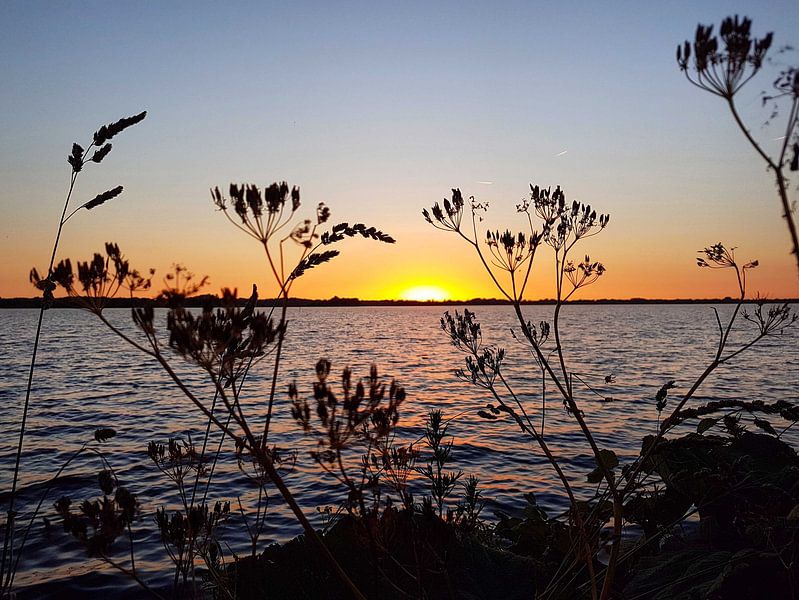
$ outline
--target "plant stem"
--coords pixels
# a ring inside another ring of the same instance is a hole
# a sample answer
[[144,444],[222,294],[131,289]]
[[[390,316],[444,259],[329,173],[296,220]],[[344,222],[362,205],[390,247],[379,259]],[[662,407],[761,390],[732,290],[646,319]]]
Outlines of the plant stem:
[[272,380],[270,390],[267,413],[264,429],[262,444],[263,448],[266,448],[269,430],[271,422],[275,394],[283,343],[285,337],[287,308],[288,304],[288,292],[284,287],[282,295],[283,299],[279,324],[278,342],[276,350]]
[[750,133],[743,122],[739,115],[732,96],[726,98],[733,117],[736,123],[752,146],[774,173],[777,185],[784,218],[787,224],[793,247],[792,252],[795,258],[797,266],[797,271],[799,274],[799,236],[788,196],[785,180],[782,169],[783,165],[775,163],[772,159],[760,146]]
[[[13,551],[10,547],[13,536],[14,522],[15,515],[14,510],[20,465],[29,408],[31,391],[39,345],[44,312],[46,308],[46,302],[43,298],[39,313],[27,383],[14,466],[4,538],[2,556],[0,560],[0,591],[5,590],[5,581],[11,577],[11,564],[13,560]],[[48,269],[47,281],[51,275],[67,211],[78,173],[73,171],[70,178],[70,184],[60,219]],[[6,568],[7,560],[9,568],[6,575]]]
[[351,580],[314,529],[276,469],[271,459],[266,452],[256,446],[253,450],[261,461],[267,474],[279,491],[291,510],[302,526],[306,534],[317,547],[333,572],[348,589],[356,600],[367,600]]

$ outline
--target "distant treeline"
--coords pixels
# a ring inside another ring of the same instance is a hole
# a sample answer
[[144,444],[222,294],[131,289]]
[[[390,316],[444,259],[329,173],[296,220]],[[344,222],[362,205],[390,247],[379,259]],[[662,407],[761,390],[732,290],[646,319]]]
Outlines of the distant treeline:
[[[351,307],[362,306],[453,306],[476,305],[505,305],[510,303],[506,299],[486,298],[476,298],[465,300],[420,301],[416,300],[363,300],[356,298],[334,296],[328,299],[289,298],[288,305],[295,307],[314,307],[337,306]],[[733,304],[738,301],[730,297],[711,299],[651,299],[639,298],[623,299],[571,300],[568,304],[583,305],[646,304]],[[128,308],[149,305],[166,306],[165,302],[147,298],[111,298],[106,301],[109,308]],[[40,308],[41,298],[0,298],[0,308]],[[206,294],[188,298],[184,305],[189,307],[218,306],[222,303],[218,295]],[[53,308],[74,308],[78,307],[73,299],[66,297],[54,299]],[[555,299],[541,299],[539,300],[525,300],[521,304],[534,305],[555,305]],[[268,307],[280,304],[279,299],[264,299],[258,301],[258,306]],[[768,299],[767,303],[798,303],[799,299]],[[248,298],[240,298],[237,303],[243,306]]]

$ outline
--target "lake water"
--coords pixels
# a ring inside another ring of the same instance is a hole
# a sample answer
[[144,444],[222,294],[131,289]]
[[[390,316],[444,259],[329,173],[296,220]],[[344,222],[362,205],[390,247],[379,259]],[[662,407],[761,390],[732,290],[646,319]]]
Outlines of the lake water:
[[[335,373],[349,365],[357,376],[367,376],[370,364],[405,387],[408,397],[401,410],[400,439],[418,439],[427,410],[441,407],[455,441],[452,466],[479,477],[488,503],[485,513],[520,510],[523,493],[534,490],[540,503],[553,512],[566,506],[553,483],[554,477],[537,450],[507,419],[489,423],[476,415],[491,400],[484,391],[456,379],[452,370],[463,366],[463,355],[451,347],[439,326],[442,307],[293,308],[276,405],[274,444],[299,451],[296,466],[285,479],[310,517],[321,524],[316,508],[341,503],[345,495],[330,477],[323,475],[307,453],[315,444],[294,424],[289,412],[286,386],[293,378],[309,396],[317,358],[329,358]],[[60,309],[47,311],[33,391],[20,483],[20,524],[43,490],[43,484],[98,427],[113,427],[119,434],[103,447],[121,482],[137,494],[143,507],[134,533],[137,565],[144,579],[157,587],[170,584],[171,570],[152,518],[156,507],[176,505],[175,487],[153,466],[146,454],[147,442],[189,435],[201,441],[205,423],[195,407],[173,386],[157,364],[121,342],[91,315],[78,310]],[[575,380],[576,394],[601,447],[615,448],[622,459],[637,455],[641,437],[656,430],[655,392],[666,380],[677,380],[674,396],[686,390],[712,357],[717,343],[715,320],[710,305],[583,305],[566,307],[563,312],[563,341],[570,370],[596,390],[599,396]],[[47,530],[39,519],[25,550],[16,579],[20,597],[87,597],[101,592],[108,597],[138,597],[141,593],[134,582],[85,554],[57,525]],[[766,339],[728,366],[720,367],[696,396],[696,403],[711,399],[796,400],[799,374],[799,339],[796,329]],[[10,487],[19,416],[38,310],[0,310],[0,491]],[[507,348],[506,373],[534,419],[540,419],[540,371],[524,347],[509,334],[515,324],[511,310],[503,306],[471,306],[483,326],[483,341]],[[576,483],[583,481],[594,465],[586,443],[552,390],[546,414],[545,436]],[[78,499],[97,495],[98,460],[87,455],[68,467],[43,506],[54,522],[52,504],[62,494]],[[233,508],[253,509],[256,492],[228,454],[219,464],[210,499],[230,500]],[[243,395],[244,410],[257,422],[262,422],[272,369],[264,363],[250,376]],[[261,545],[294,537],[301,530],[273,492]],[[229,550],[244,553],[249,545],[238,514],[219,530]],[[175,357],[180,373],[202,398],[210,398],[211,389],[202,374]],[[527,306],[524,315],[533,322],[551,318],[552,306]],[[129,310],[107,311],[108,319],[133,333]],[[754,334],[750,323],[740,322],[731,347]],[[121,559],[127,545],[117,542]],[[614,375],[615,383],[605,385],[607,375]],[[723,317],[732,307],[720,306]]]

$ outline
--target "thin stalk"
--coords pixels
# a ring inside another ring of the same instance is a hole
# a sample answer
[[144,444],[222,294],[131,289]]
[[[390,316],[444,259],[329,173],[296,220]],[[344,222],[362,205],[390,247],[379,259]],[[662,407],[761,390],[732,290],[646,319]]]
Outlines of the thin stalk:
[[598,466],[601,470],[608,484],[612,494],[616,497],[617,491],[612,474],[604,465],[600,458],[600,453],[593,436],[584,419],[579,408],[570,393],[561,381],[557,377],[549,362],[540,350],[527,326],[522,313],[520,305],[517,301],[513,306],[515,311],[523,333],[546,368],[547,372],[566,401],[576,420],[584,436],[590,445]]
[[[736,123],[750,144],[766,163],[770,169],[774,172],[775,177],[784,218],[787,224],[793,247],[792,254],[794,254],[797,266],[797,270],[799,273],[799,234],[793,216],[790,199],[788,197],[787,188],[782,169],[784,165],[775,163],[772,159],[760,146],[750,133],[743,122],[739,115],[732,96],[726,98],[733,117]],[[787,142],[788,136],[785,137]]]
[[[306,535],[319,550],[331,570],[350,591],[356,600],[365,600],[365,598],[342,568],[310,523],[275,467],[269,455],[253,436],[246,422],[240,422],[234,408],[230,403],[220,381],[212,376],[213,381],[228,411],[242,428],[246,439],[242,440],[245,448],[252,452],[262,465],[266,473],[277,488],[292,512],[305,530]],[[105,324],[121,338],[157,360],[173,381],[189,400],[225,434],[235,440],[240,439],[224,424],[197,398],[180,378],[160,352],[146,350],[108,322],[102,317]]]
[[317,547],[333,572],[348,589],[356,600],[367,600],[351,580],[310,523],[275,467],[270,457],[257,446],[254,450],[257,457],[262,463],[267,474],[278,489],[287,504],[304,529],[306,534]]
[[24,532],[22,539],[13,568],[9,570],[6,585],[6,589],[10,589],[14,582],[15,575],[17,571],[20,559],[36,517],[41,509],[42,505],[63,471],[79,456],[85,452],[92,452],[98,455],[105,466],[112,470],[103,455],[95,449],[87,447],[88,441],[70,456],[49,481],[41,496]]
[[545,371],[542,366],[542,401],[541,424],[541,432],[540,434],[543,441],[545,431],[546,407],[546,384]]
[[[9,499],[9,507],[7,513],[6,530],[5,528],[2,556],[0,560],[0,583],[6,582],[6,565],[8,560],[9,576],[13,559],[9,552],[9,547],[13,537],[15,512],[14,511],[20,464],[30,402],[30,397],[41,333],[44,312],[46,308],[44,298],[40,307],[27,383],[14,466],[12,484]],[[48,282],[52,271],[62,231],[65,221],[65,216],[71,199],[78,173],[73,171],[70,178],[70,184],[60,219],[48,268]],[[3,584],[0,591],[7,589]]]
[[274,363],[274,367],[269,397],[266,420],[265,423],[262,444],[265,449],[266,447],[273,409],[280,363],[286,327],[286,318],[288,303],[288,292],[284,289],[279,326],[278,341]]
[[108,564],[134,580],[148,593],[155,598],[159,600],[166,600],[164,597],[153,589],[136,574],[135,570],[130,570],[106,556],[104,555],[100,558]]
[[[618,545],[620,538],[615,536],[616,530],[620,531],[622,514],[621,507],[622,497],[619,493],[612,474],[601,459],[600,452],[592,433],[584,419],[571,393],[571,385],[566,382],[567,388],[558,380],[551,366],[535,342],[531,333],[528,328],[521,312],[520,304],[516,301],[514,307],[520,325],[525,336],[535,350],[539,358],[566,401],[593,453],[598,467],[602,472],[606,481],[613,500],[614,512],[614,546]],[[600,600],[606,600],[609,594],[616,568],[610,570],[604,580]],[[558,336],[557,320],[554,324],[557,347],[561,348]],[[562,369],[566,373],[563,355],[559,351],[559,356]],[[613,549],[610,556],[613,557]]]

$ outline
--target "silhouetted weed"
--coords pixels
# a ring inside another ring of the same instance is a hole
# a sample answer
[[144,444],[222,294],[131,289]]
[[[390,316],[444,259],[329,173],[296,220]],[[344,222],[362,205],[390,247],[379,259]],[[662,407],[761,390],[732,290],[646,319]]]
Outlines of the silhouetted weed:
[[[16,528],[14,520],[16,515],[15,504],[21,457],[23,447],[30,401],[31,390],[35,370],[44,311],[51,307],[56,283],[55,277],[62,278],[69,276],[66,272],[69,263],[61,264],[54,270],[55,261],[63,228],[67,221],[81,209],[91,210],[119,196],[123,190],[121,185],[100,194],[80,205],[68,214],[77,179],[87,162],[97,164],[103,161],[113,148],[107,141],[128,128],[142,121],[148,114],[144,111],[134,116],[125,118],[101,127],[94,133],[92,141],[85,150],[77,141],[66,158],[71,168],[70,182],[58,226],[48,267],[45,274],[40,274],[34,268],[31,272],[31,282],[43,293],[36,330],[24,402],[23,402],[15,461],[4,533],[2,556],[0,558],[0,598],[11,592],[18,561],[14,559],[13,542]],[[93,148],[97,149],[88,157]]]
[[773,33],[769,32],[761,38],[754,37],[751,32],[752,23],[750,19],[736,16],[724,18],[719,28],[718,36],[714,35],[712,25],[698,25],[693,42],[686,41],[678,47],[676,57],[679,68],[693,85],[722,99],[726,102],[736,124],[757,154],[766,164],[768,169],[773,172],[783,213],[788,228],[797,265],[799,270],[799,238],[795,218],[795,209],[789,196],[788,171],[799,171],[799,68],[789,67],[781,71],[773,83],[774,94],[763,94],[763,104],[774,103],[769,121],[775,120],[780,113],[779,102],[787,100],[788,107],[787,113],[777,154],[770,155],[763,144],[757,141],[742,119],[736,100],[738,93],[767,63],[767,55],[773,43]]
[[[556,521],[535,515],[536,523],[525,521],[521,531],[538,531],[534,543],[553,548],[559,531],[568,535],[569,545],[560,544],[557,562],[548,564],[540,597],[551,598],[579,589],[592,597],[604,600],[616,594],[622,532],[626,521],[625,506],[656,497],[657,491],[642,470],[659,446],[665,433],[680,421],[677,416],[705,380],[718,366],[725,364],[767,336],[780,332],[797,321],[788,304],[767,307],[759,300],[752,314],[741,309],[746,299],[746,274],[759,265],[757,260],[739,264],[733,250],[720,243],[705,248],[696,262],[702,268],[734,270],[740,297],[725,325],[715,310],[719,338],[715,356],[685,394],[676,400],[670,417],[666,417],[637,460],[622,466],[614,450],[599,447],[589,426],[575,382],[603,400],[612,399],[590,384],[570,366],[561,338],[561,308],[579,290],[598,281],[606,271],[605,266],[586,255],[578,260],[571,257],[578,243],[601,232],[609,224],[609,216],[597,213],[590,205],[567,201],[562,188],[543,188],[531,185],[529,198],[516,207],[527,223],[526,232],[488,230],[481,244],[478,224],[483,221],[488,206],[470,197],[467,203],[459,189],[453,189],[451,197],[422,212],[426,221],[442,231],[455,233],[472,247],[499,292],[511,303],[521,334],[512,333],[531,353],[543,379],[538,425],[529,399],[535,394],[516,390],[502,369],[507,350],[484,343],[480,323],[472,311],[445,313],[440,325],[454,346],[466,354],[466,369],[457,369],[454,375],[489,392],[492,401],[476,412],[483,419],[495,421],[507,413],[523,433],[532,437],[559,478],[570,505],[565,528]],[[594,458],[595,469],[586,475],[586,482],[594,486],[591,503],[581,500],[566,472],[543,436],[547,379],[560,393],[566,414],[576,422]],[[537,327],[523,316],[522,303],[533,265],[543,245],[554,253],[556,302],[551,322],[542,321]],[[740,315],[758,328],[750,340],[730,349],[730,332]],[[454,486],[457,477],[444,477],[432,469],[424,473],[435,485],[434,499]],[[668,393],[676,384],[671,380],[655,395],[658,415],[666,408]],[[728,415],[722,420],[728,432],[737,439],[745,434],[737,418]],[[499,531],[514,532],[518,526],[507,521]],[[608,549],[607,567],[603,567],[597,556]],[[550,352],[542,347],[552,337],[556,345]],[[759,42],[757,53],[765,52],[768,42]],[[759,419],[756,426],[767,431],[770,425]],[[604,376],[604,385],[613,384],[614,375]],[[725,25],[725,30],[744,27],[736,23]],[[541,220],[537,230],[533,217]],[[527,533],[522,537],[511,537],[517,544]]]
[[[282,302],[279,320],[256,310],[258,295],[256,288],[243,308],[237,306],[236,291],[223,290],[221,308],[215,308],[208,302],[199,313],[186,309],[186,300],[200,291],[208,282],[177,263],[164,278],[164,287],[155,301],[167,306],[165,329],[152,304],[132,308],[132,318],[140,337],[132,336],[108,321],[102,312],[109,300],[125,287],[130,293],[151,287],[152,270],[147,278],[131,267],[115,244],[106,244],[105,255],[98,254],[90,261],[78,264],[77,279],[67,258],[44,280],[34,269],[30,279],[49,294],[57,283],[81,306],[93,313],[116,335],[157,362],[173,382],[208,420],[201,448],[189,441],[169,440],[166,445],[151,441],[148,453],[155,464],[176,486],[182,509],[170,516],[162,508],[157,520],[166,549],[175,564],[175,588],[181,576],[185,587],[191,577],[191,589],[195,591],[195,558],[202,558],[206,567],[206,582],[216,593],[230,597],[232,583],[225,572],[225,559],[214,532],[220,517],[208,509],[207,494],[224,440],[232,440],[239,468],[259,491],[252,523],[240,499],[238,504],[251,542],[252,556],[256,555],[258,540],[266,521],[269,486],[275,486],[331,568],[356,598],[362,596],[319,538],[282,479],[280,471],[292,466],[295,454],[270,442],[268,438],[278,378],[282,344],[287,331],[286,309],[289,291],[295,279],[338,255],[338,250],[316,250],[355,236],[392,244],[395,239],[376,228],[342,223],[321,234],[316,230],[330,219],[330,210],[321,202],[317,207],[315,220],[306,219],[290,227],[301,204],[299,189],[283,182],[261,189],[253,185],[230,185],[230,201],[217,188],[211,192],[215,204],[238,227],[262,244]],[[343,449],[355,436],[374,442],[391,434],[405,392],[393,384],[387,389],[378,382],[375,370],[366,383],[347,384],[341,415],[325,380],[318,380],[316,393],[330,404],[328,438]],[[271,389],[265,415],[260,411],[261,402],[249,407],[242,393],[249,370],[266,358],[273,360]],[[214,387],[213,398],[206,400],[193,391],[170,363],[174,355],[203,370]],[[213,456],[207,457],[206,452],[212,425],[223,433]],[[98,136],[105,141],[136,119],[109,125]],[[287,241],[300,248],[297,261],[287,267]],[[119,192],[113,190],[87,203],[89,209],[109,200]],[[80,153],[75,149],[72,162],[77,163]]]

